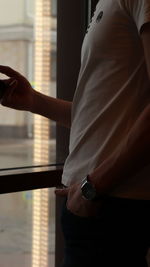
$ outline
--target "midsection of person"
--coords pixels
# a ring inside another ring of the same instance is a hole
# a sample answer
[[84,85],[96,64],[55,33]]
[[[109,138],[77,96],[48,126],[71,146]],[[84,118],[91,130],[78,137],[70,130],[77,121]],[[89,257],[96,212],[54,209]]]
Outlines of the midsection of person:
[[[146,65],[140,35],[139,28],[120,3],[124,1],[114,0],[102,0],[98,2],[96,10],[91,23],[85,37],[82,48],[81,65],[77,87],[73,101],[72,116],[72,123],[70,139],[70,152],[65,164],[62,181],[64,185],[69,185],[79,181],[87,174],[100,165],[113,151],[123,140],[144,108],[150,102],[150,83],[146,69]],[[150,187],[150,183],[148,178],[150,173],[150,165],[148,167],[131,180],[126,179],[112,194],[114,196],[133,198],[150,199],[147,188]]]

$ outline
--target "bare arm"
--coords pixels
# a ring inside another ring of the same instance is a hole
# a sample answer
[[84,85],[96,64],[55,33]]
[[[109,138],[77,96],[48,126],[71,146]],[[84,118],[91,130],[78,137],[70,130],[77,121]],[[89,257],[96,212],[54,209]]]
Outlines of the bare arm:
[[123,182],[124,179],[129,179],[139,171],[143,169],[146,165],[150,163],[149,150],[150,152],[150,103],[135,123],[128,135],[123,141],[120,147],[117,148],[98,168],[93,171],[89,177],[91,181],[95,186],[100,194],[105,195],[109,195],[119,184]]
[[[140,170],[145,166],[150,163],[149,153],[150,149],[150,104],[143,112],[140,117],[136,122],[126,139],[122,142],[122,146],[116,149],[111,156],[106,159],[94,172],[90,174],[89,178],[91,182],[95,187],[102,197],[108,197],[119,184],[123,182],[123,180],[129,178]],[[85,217],[97,214],[97,208],[99,209],[103,201],[98,201],[94,202],[85,200],[82,196],[80,183],[76,183],[65,189],[64,188],[55,190],[55,194],[62,196],[67,196],[67,208],[73,213],[79,216]]]
[[4,95],[1,100],[1,104],[4,106],[15,109],[20,110],[24,110],[32,112],[41,115],[57,122],[63,126],[70,128],[71,124],[71,114],[72,102],[66,101],[60,99],[56,99],[52,97],[47,96],[34,90],[31,86],[27,79],[19,73],[9,67],[5,66],[0,66],[0,72],[10,77],[10,79],[4,80],[5,85],[6,83],[6,88],[4,94]]
[[68,128],[70,128],[71,124],[71,114],[72,102],[62,100],[47,96],[36,91],[34,94],[33,101],[33,106],[32,106],[30,111],[37,114],[41,115],[59,123],[59,124]]
[[[123,179],[129,178],[141,170],[148,164],[150,163],[149,150],[150,152],[150,103],[142,113],[133,126],[125,140],[122,141],[122,146],[116,149],[113,154],[102,163],[90,176],[91,181],[96,186],[98,191],[103,194],[108,194],[112,192],[115,187],[123,181]],[[150,79],[150,23],[144,25],[142,29],[141,37],[145,54],[145,59],[146,61],[148,74]]]

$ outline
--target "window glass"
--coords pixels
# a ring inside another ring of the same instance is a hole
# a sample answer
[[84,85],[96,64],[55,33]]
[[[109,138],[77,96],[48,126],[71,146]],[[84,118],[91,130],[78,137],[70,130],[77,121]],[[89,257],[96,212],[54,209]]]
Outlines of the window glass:
[[39,189],[37,190],[29,191],[0,195],[0,262],[0,266],[5,267],[11,266],[12,267],[48,267],[46,266],[55,267],[55,213],[54,204],[55,202],[53,189]]
[[[56,93],[56,29],[57,25],[56,8],[57,1],[50,0],[15,0],[11,1],[7,0],[1,0],[0,17],[0,64],[10,66],[25,76],[36,90],[47,95],[55,97]],[[43,117],[28,112],[15,110],[4,107],[0,105],[0,169],[34,165],[55,163],[55,123]],[[7,78],[3,75],[0,75],[0,79]]]
[[[56,33],[57,21],[56,12],[52,11],[52,0],[1,0],[0,7],[0,64],[9,66],[18,71],[27,78],[36,90],[47,95],[56,97]],[[4,267],[10,266],[13,267],[40,267],[49,266],[54,267],[55,261],[55,195],[52,189],[40,189],[36,190],[0,195],[0,265]],[[6,108],[0,105],[0,170],[9,168],[30,166],[45,165],[55,162],[55,123],[40,116],[35,115],[29,112],[19,111]],[[0,75],[1,80],[7,77],[3,75]]]
[[56,16],[57,12],[57,1],[55,0],[51,0],[51,12],[52,16]]

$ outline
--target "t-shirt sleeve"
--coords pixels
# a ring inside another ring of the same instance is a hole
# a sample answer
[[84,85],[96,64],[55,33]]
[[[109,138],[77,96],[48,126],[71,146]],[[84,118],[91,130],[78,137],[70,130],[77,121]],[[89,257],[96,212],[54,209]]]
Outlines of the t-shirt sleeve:
[[150,0],[122,0],[124,1],[124,5],[126,8],[126,9],[130,15],[133,19],[136,25],[139,32],[140,33],[142,26],[146,23],[150,22]]

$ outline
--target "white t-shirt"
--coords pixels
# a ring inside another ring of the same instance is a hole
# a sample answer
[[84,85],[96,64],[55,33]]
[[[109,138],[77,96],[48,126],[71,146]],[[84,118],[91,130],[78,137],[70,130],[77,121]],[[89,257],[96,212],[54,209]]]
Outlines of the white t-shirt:
[[[72,123],[70,137],[69,155],[65,163],[62,180],[62,183],[67,186],[82,180],[84,176],[90,173],[102,163],[114,150],[128,133],[138,117],[147,104],[150,103],[150,81],[148,77],[140,33],[141,28],[144,23],[150,22],[150,0],[100,0],[97,5],[95,12],[85,37],[82,48],[81,65],[77,86],[73,101],[72,116]],[[127,179],[114,190],[111,195],[121,197],[145,199],[150,199],[150,165],[135,176],[129,179]]]

